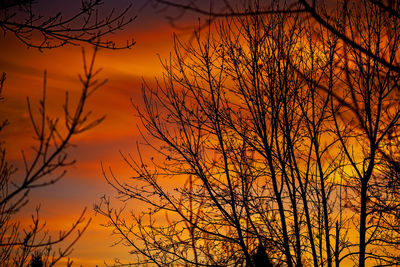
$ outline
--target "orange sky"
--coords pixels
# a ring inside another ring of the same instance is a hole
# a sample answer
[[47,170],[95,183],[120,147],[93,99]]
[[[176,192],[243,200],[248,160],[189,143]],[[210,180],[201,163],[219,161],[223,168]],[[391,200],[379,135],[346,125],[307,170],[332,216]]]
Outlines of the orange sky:
[[[78,145],[69,152],[77,161],[64,178],[56,184],[31,192],[29,205],[22,210],[19,216],[24,221],[29,220],[35,206],[41,204],[41,218],[46,220],[49,229],[67,229],[84,208],[88,208],[87,216],[92,218],[92,222],[85,234],[74,248],[72,256],[76,265],[90,266],[103,265],[104,261],[111,263],[114,258],[129,259],[128,250],[121,247],[110,247],[114,240],[109,231],[99,225],[105,220],[99,216],[94,216],[93,207],[103,194],[113,195],[112,189],[106,184],[101,172],[100,161],[106,166],[112,166],[116,173],[124,177],[129,176],[129,171],[118,151],[128,152],[135,150],[136,141],[140,140],[137,128],[137,119],[130,102],[130,98],[140,104],[142,79],[151,80],[162,73],[162,68],[157,54],[164,58],[168,57],[172,49],[174,28],[170,27],[164,16],[147,7],[130,27],[112,38],[122,40],[133,36],[137,43],[132,49],[119,51],[100,50],[96,59],[96,66],[103,68],[100,77],[110,79],[89,101],[89,106],[95,116],[106,115],[106,120],[100,125],[76,138],[72,143]],[[61,114],[64,94],[66,90],[73,92],[80,88],[77,75],[82,69],[81,47],[71,46],[40,52],[35,49],[28,49],[22,44],[10,35],[0,36],[0,71],[8,73],[3,94],[4,100],[0,106],[0,120],[7,118],[10,124],[1,134],[6,143],[8,159],[18,164],[21,149],[28,151],[33,141],[32,132],[27,111],[26,100],[27,95],[35,102],[41,95],[44,70],[47,70],[47,86],[49,98],[49,107],[53,115]],[[56,10],[56,6],[50,2],[45,4]],[[128,1],[119,1],[118,4],[122,5]],[[197,17],[192,20],[197,22]]]
[[[118,178],[127,178],[132,174],[119,153],[136,152],[136,142],[141,140],[137,124],[140,124],[130,100],[136,104],[141,105],[141,90],[142,78],[150,82],[163,74],[159,58],[168,58],[173,48],[173,35],[174,31],[185,39],[191,31],[184,32],[171,27],[165,17],[167,11],[160,13],[148,6],[139,12],[138,6],[148,0],[137,0],[138,5],[133,10],[138,17],[133,23],[122,32],[112,36],[113,40],[124,41],[133,37],[137,43],[131,50],[113,50],[100,49],[96,61],[96,66],[103,69],[99,77],[109,81],[89,99],[88,107],[93,113],[93,118],[105,115],[106,119],[97,127],[76,137],[72,142],[76,147],[69,149],[69,155],[78,161],[75,165],[69,168],[66,176],[56,184],[32,191],[29,198],[30,202],[17,216],[23,222],[28,222],[36,206],[41,205],[40,217],[47,222],[47,228],[56,236],[58,230],[67,230],[86,206],[87,217],[92,219],[90,226],[76,245],[71,256],[76,266],[103,266],[105,262],[111,264],[114,258],[129,261],[129,249],[121,246],[110,246],[117,240],[115,236],[111,236],[111,231],[101,226],[107,220],[93,212],[93,207],[103,195],[115,196],[114,192],[102,176],[101,161],[106,168],[111,167]],[[0,103],[0,122],[7,118],[11,124],[1,132],[0,141],[5,141],[8,159],[21,168],[21,150],[29,151],[34,142],[26,102],[27,95],[35,105],[42,94],[43,72],[47,70],[47,85],[50,115],[62,115],[62,107],[65,91],[79,93],[80,85],[77,75],[82,72],[82,63],[81,46],[69,46],[40,52],[36,49],[28,48],[9,34],[0,36],[0,73],[7,72],[7,78],[2,95],[5,99]],[[58,1],[65,6],[61,7],[49,0],[38,0],[53,13],[65,7],[66,2]],[[179,21],[186,25],[196,25],[198,16],[192,14]],[[125,6],[131,0],[107,0],[108,8],[112,3],[119,7]],[[144,151],[144,157],[151,157],[150,151]],[[131,203],[128,209],[141,209]],[[91,48],[86,46],[86,53],[91,55]]]

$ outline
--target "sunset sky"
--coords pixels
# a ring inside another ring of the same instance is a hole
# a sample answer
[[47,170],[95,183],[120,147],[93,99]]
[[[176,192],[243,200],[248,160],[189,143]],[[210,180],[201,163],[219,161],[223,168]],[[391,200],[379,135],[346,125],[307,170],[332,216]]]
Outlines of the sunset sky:
[[[167,6],[158,4],[164,0],[0,0],[0,266],[36,266],[35,260],[51,264],[62,258],[55,266],[66,266],[69,260],[61,254],[72,242],[74,250],[68,256],[76,266],[145,265],[152,262],[160,266],[216,265],[221,266],[309,266],[388,266],[400,263],[400,149],[400,1],[334,1],[170,0]],[[83,40],[52,49],[37,49],[29,45],[57,44],[48,36],[65,33],[68,41]],[[102,85],[93,95],[89,84],[93,73]],[[127,25],[120,21],[115,25],[111,14],[134,20]],[[92,55],[96,52],[94,71],[87,71]],[[123,49],[110,49],[93,47],[110,43]],[[86,220],[74,229],[82,213]],[[35,228],[36,213],[42,225]],[[75,245],[82,229],[87,229]],[[93,128],[91,122],[102,121]],[[103,37],[99,29],[108,33]]]
[[[93,205],[105,194],[113,196],[112,190],[106,183],[101,171],[100,163],[107,167],[111,166],[118,176],[126,177],[130,174],[119,153],[133,151],[140,138],[137,127],[138,121],[130,100],[140,105],[141,101],[141,80],[151,81],[163,73],[159,58],[168,58],[173,46],[173,32],[183,36],[188,33],[170,26],[166,17],[169,11],[159,12],[149,5],[142,9],[146,0],[136,1],[129,15],[137,15],[137,19],[128,27],[109,38],[121,43],[133,37],[137,43],[132,49],[115,51],[101,49],[96,60],[96,66],[103,69],[99,78],[110,80],[89,100],[88,108],[93,112],[92,118],[106,116],[105,121],[100,125],[74,139],[72,143],[77,146],[70,149],[70,156],[78,161],[69,169],[67,175],[57,184],[32,191],[30,195],[30,202],[21,212],[22,221],[29,220],[34,208],[40,205],[40,215],[47,223],[48,230],[66,230],[79,215],[84,208],[88,208],[87,217],[93,218],[89,228],[75,247],[72,256],[76,265],[91,266],[102,265],[104,261],[111,263],[114,258],[129,258],[128,250],[121,247],[110,247],[115,239],[100,225],[105,220],[93,213]],[[51,115],[61,115],[65,91],[78,92],[80,87],[77,75],[82,72],[82,63],[81,46],[68,46],[41,52],[34,48],[29,49],[10,34],[0,36],[0,71],[8,73],[3,94],[4,100],[0,106],[0,119],[8,119],[10,124],[1,134],[6,143],[8,159],[20,167],[21,149],[29,152],[34,141],[32,129],[27,111],[26,97],[30,97],[35,105],[41,95],[44,71],[47,70],[47,88]],[[67,1],[47,1],[38,1],[38,9],[46,15],[60,11],[70,13],[78,10],[80,1],[72,5]],[[131,1],[118,1],[105,1],[104,9],[114,7],[119,11]],[[181,19],[182,25],[194,25],[197,21],[197,15]],[[91,54],[92,48],[86,47],[87,54]]]

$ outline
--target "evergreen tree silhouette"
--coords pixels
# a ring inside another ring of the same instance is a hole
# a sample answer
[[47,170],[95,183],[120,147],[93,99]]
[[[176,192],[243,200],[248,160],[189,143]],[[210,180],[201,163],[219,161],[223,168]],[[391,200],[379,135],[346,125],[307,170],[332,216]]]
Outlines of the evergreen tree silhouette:
[[32,257],[30,267],[42,267],[44,266],[41,254],[37,253],[33,254]]
[[259,244],[256,252],[253,256],[253,263],[255,267],[272,267],[273,265],[269,259],[268,254],[267,254],[264,246],[260,243]]

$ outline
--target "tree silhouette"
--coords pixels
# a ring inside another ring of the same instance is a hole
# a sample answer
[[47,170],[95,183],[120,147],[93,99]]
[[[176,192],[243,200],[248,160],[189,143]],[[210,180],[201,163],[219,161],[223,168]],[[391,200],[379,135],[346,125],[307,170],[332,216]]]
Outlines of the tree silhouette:
[[[117,242],[130,247],[133,255],[132,264],[203,266],[257,266],[260,258],[268,258],[273,265],[296,266],[336,266],[348,264],[389,266],[399,264],[399,180],[391,161],[398,152],[396,144],[400,116],[398,96],[398,74],[395,67],[400,45],[398,24],[392,24],[395,16],[366,0],[354,3],[354,9],[330,17],[331,24],[341,28],[344,16],[349,26],[346,34],[359,44],[370,49],[370,55],[351,44],[323,25],[317,24],[302,12],[265,12],[259,1],[249,2],[243,16],[229,16],[210,25],[208,33],[197,30],[193,41],[183,45],[176,39],[174,57],[164,63],[165,75],[153,85],[143,84],[144,105],[135,105],[141,122],[145,149],[152,149],[154,157],[145,158],[140,144],[136,155],[122,154],[123,158],[135,174],[126,179],[115,176],[112,170],[102,170],[125,208],[115,209],[109,197],[104,197],[95,210],[109,219],[108,225],[119,238]],[[141,212],[125,212],[131,201],[140,201],[147,209]],[[270,10],[289,10],[291,6],[276,2]]]
[[[64,118],[53,117],[47,112],[46,81],[46,74],[44,75],[43,94],[38,106],[38,112],[35,112],[29,98],[27,98],[28,110],[35,135],[36,143],[33,147],[33,153],[28,158],[23,151],[21,160],[24,167],[22,172],[16,172],[16,168],[8,162],[4,142],[0,142],[0,261],[3,266],[26,266],[29,262],[29,256],[32,255],[31,266],[52,266],[72,252],[72,248],[91,222],[85,218],[85,211],[74,221],[69,229],[60,231],[56,237],[51,237],[45,227],[47,225],[39,218],[39,206],[36,210],[29,225],[23,225],[16,216],[29,201],[29,195],[32,190],[52,185],[58,181],[65,175],[67,167],[73,165],[75,161],[67,156],[71,140],[77,135],[89,130],[99,124],[103,118],[91,120],[90,113],[86,111],[86,104],[88,99],[103,82],[97,80],[98,71],[94,69],[95,52],[88,65],[86,62],[86,57],[84,53],[84,73],[80,78],[82,89],[74,107],[70,104],[71,100],[67,91],[63,107]],[[4,129],[8,123],[6,119],[1,125],[0,130]],[[69,266],[73,263],[68,259],[67,265]]]
[[[28,97],[27,102],[29,113],[37,144],[33,146],[33,154],[27,157],[23,152],[21,160],[24,166],[23,173],[19,172],[7,159],[4,140],[0,140],[0,261],[2,266],[52,266],[70,254],[73,246],[82,235],[91,221],[85,218],[86,208],[82,213],[72,224],[70,228],[59,232],[58,236],[52,237],[45,228],[46,224],[39,216],[39,207],[33,212],[31,225],[22,225],[17,217],[21,210],[29,201],[29,194],[31,190],[52,185],[61,179],[65,174],[68,166],[73,165],[75,161],[67,156],[71,140],[77,135],[87,131],[99,124],[104,118],[89,120],[90,112],[85,112],[87,99],[93,94],[95,90],[106,81],[97,81],[98,72],[94,68],[94,59],[98,47],[110,49],[120,49],[131,48],[135,43],[132,39],[121,45],[104,38],[122,29],[133,21],[134,17],[127,16],[132,6],[127,6],[118,13],[114,9],[104,15],[99,15],[104,11],[99,8],[104,4],[101,0],[81,1],[81,9],[68,17],[62,12],[55,14],[44,16],[38,12],[37,1],[29,0],[8,0],[0,2],[0,27],[3,35],[11,34],[28,47],[33,47],[40,50],[56,48],[66,45],[88,44],[97,48],[88,65],[83,52],[84,72],[80,79],[82,87],[81,94],[77,97],[76,107],[71,107],[71,100],[67,92],[63,106],[64,118],[53,117],[47,111],[47,102],[46,73],[44,74],[43,95],[36,112]],[[6,78],[6,73],[2,73],[0,80],[0,101],[4,101],[2,93]],[[9,123],[5,119],[0,125],[0,133]],[[72,261],[68,258],[67,265],[71,265]]]
[[99,47],[111,49],[123,49],[132,47],[135,43],[133,40],[127,40],[125,44],[116,45],[114,41],[102,39],[122,29],[133,21],[134,17],[127,16],[131,8],[130,4],[117,14],[114,9],[110,11],[108,15],[100,16],[101,12],[102,0],[82,0],[80,10],[73,14],[67,17],[61,12],[47,16],[42,16],[35,8],[38,2],[31,0],[9,0],[0,2],[0,28],[4,34],[12,34],[28,47],[38,48],[40,50],[59,47],[72,44],[75,45],[85,43]]
[[[279,1],[274,0],[256,1],[260,7],[257,11],[250,7],[255,1],[249,0],[240,1],[232,0],[227,0],[223,1],[223,6],[218,5],[218,1],[210,1],[206,9],[201,1],[181,1],[159,0],[154,0],[155,3],[185,11],[189,11],[208,16],[212,19],[223,17],[242,16],[249,16],[254,15],[254,11],[258,14],[265,15],[277,13],[288,14],[295,13],[306,14],[309,19],[323,27],[348,45],[366,55],[374,59],[387,68],[391,68],[398,73],[400,72],[400,66],[398,61],[394,62],[389,61],[358,41],[354,36],[348,36],[346,30],[346,25],[349,26],[345,14],[357,8],[358,1],[344,0],[333,2],[322,0],[299,0],[285,1],[279,5]],[[369,0],[365,2],[374,8],[391,17],[393,23],[399,23],[400,15],[400,10],[398,1]],[[235,8],[238,6],[245,6],[244,10]],[[215,6],[219,6],[220,10],[216,10]],[[339,10],[342,11],[338,14],[334,12]],[[174,19],[178,19],[182,16],[178,16]],[[339,23],[334,21],[340,19]]]
[[33,254],[32,257],[30,266],[33,267],[41,267],[45,266],[43,264],[42,256],[39,254]]

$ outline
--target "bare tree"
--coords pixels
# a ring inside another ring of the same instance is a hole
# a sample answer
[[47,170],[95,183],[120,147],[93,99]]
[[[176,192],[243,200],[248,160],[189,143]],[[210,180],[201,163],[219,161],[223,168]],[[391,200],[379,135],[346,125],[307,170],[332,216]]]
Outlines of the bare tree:
[[[349,205],[356,210],[359,215],[356,227],[359,231],[359,239],[357,252],[359,266],[365,266],[368,259],[375,259],[380,266],[399,262],[399,240],[391,237],[397,236],[399,224],[393,223],[394,213],[399,211],[399,203],[396,199],[399,192],[397,186],[391,186],[393,178],[385,155],[389,145],[386,141],[390,132],[397,131],[400,113],[398,102],[398,74],[395,68],[389,67],[397,64],[399,52],[399,29],[397,23],[393,24],[394,16],[369,1],[362,1],[354,5],[354,9],[346,14],[349,25],[349,36],[363,47],[368,47],[374,55],[367,54],[350,45],[344,47],[346,52],[345,58],[346,72],[344,83],[346,84],[348,98],[341,101],[353,109],[354,117],[353,122],[358,126],[344,134],[337,132],[352,170],[347,183],[348,188],[353,192],[348,192]],[[384,64],[381,59],[385,59],[388,64]],[[338,125],[337,118],[334,125]],[[351,148],[348,143],[353,143]],[[359,151],[357,155],[354,151]]]
[[[23,225],[16,217],[21,210],[29,201],[29,195],[32,190],[52,185],[61,179],[65,174],[68,167],[76,162],[68,157],[68,151],[71,145],[71,140],[77,135],[87,131],[99,124],[105,118],[93,119],[89,118],[90,112],[85,111],[88,98],[106,81],[97,81],[98,70],[94,69],[94,62],[96,51],[89,60],[86,64],[86,56],[83,52],[84,68],[84,74],[79,76],[82,87],[80,95],[73,107],[68,92],[66,93],[65,102],[62,107],[64,111],[64,118],[52,117],[47,110],[47,102],[46,73],[44,74],[43,89],[43,95],[39,103],[37,113],[27,97],[27,103],[32,126],[35,134],[36,143],[33,147],[33,152],[31,156],[27,156],[22,152],[21,164],[23,163],[23,170],[19,171],[7,161],[7,156],[3,141],[1,142],[0,159],[0,259],[3,266],[27,266],[32,254],[32,261],[42,262],[43,266],[52,266],[70,254],[74,245],[89,225],[90,220],[85,219],[85,211],[74,221],[69,229],[60,231],[58,236],[54,237],[49,235],[44,223],[39,216],[39,208],[37,208],[36,213],[32,215],[32,221],[30,225]],[[7,126],[8,122],[4,121],[1,125],[0,130]],[[68,260],[68,265],[72,265],[72,261]]]
[[[115,176],[111,170],[104,170],[105,178],[116,191],[125,208],[115,209],[109,197],[104,197],[95,210],[109,219],[108,225],[119,238],[119,242],[132,248],[133,264],[213,266],[264,266],[268,264],[291,266],[331,266],[351,263],[360,265],[394,265],[400,263],[399,238],[399,180],[390,158],[397,154],[399,110],[398,91],[398,73],[395,67],[399,52],[398,26],[392,24],[394,16],[367,0],[354,3],[355,8],[330,18],[331,24],[344,30],[343,20],[348,24],[348,36],[363,47],[368,47],[370,54],[352,45],[323,25],[313,23],[306,14],[295,12],[265,12],[259,0],[249,5],[242,16],[231,16],[215,22],[204,36],[197,30],[194,41],[185,45],[176,40],[175,56],[164,63],[164,77],[153,86],[145,83],[143,87],[144,107],[136,106],[142,125],[146,149],[152,149],[155,154],[150,158],[143,158],[140,145],[136,155],[122,154],[135,174],[127,180]],[[141,212],[124,213],[132,200],[142,202],[148,210]],[[292,6],[277,2],[270,10],[289,10]]]
[[[255,12],[253,16],[235,18],[219,25],[217,37],[207,36],[203,41],[198,32],[196,46],[185,46],[178,43],[175,52],[177,61],[165,65],[166,73],[163,85],[159,83],[156,89],[145,86],[145,111],[137,110],[149,135],[165,144],[159,148],[150,141],[146,142],[165,158],[164,163],[155,163],[153,171],[144,160],[125,156],[126,160],[137,174],[137,183],[143,182],[144,186],[131,187],[113,178],[107,179],[118,191],[122,198],[138,198],[154,208],[134,219],[139,232],[133,232],[133,227],[112,209],[108,199],[104,199],[104,206],[97,207],[97,211],[110,218],[110,225],[143,256],[140,260],[162,265],[177,262],[190,265],[236,265],[257,266],[256,256],[263,252],[267,256],[265,262],[298,266],[309,260],[316,266],[325,261],[331,262],[330,239],[332,204],[328,199],[334,185],[331,175],[338,166],[321,162],[335,142],[320,147],[318,139],[331,133],[323,128],[332,117],[328,111],[329,95],[320,96],[314,88],[318,85],[305,83],[304,74],[323,76],[329,57],[322,63],[309,53],[316,53],[314,46],[310,51],[298,46],[305,37],[304,29],[297,15],[289,16],[277,13],[270,19]],[[177,187],[175,193],[165,189],[159,181],[163,176],[181,177],[189,175],[189,186]],[[163,211],[179,218],[168,225],[154,225],[151,218]],[[136,244],[136,239],[142,240],[144,248]],[[320,243],[314,242],[315,236],[321,236]],[[308,111],[307,105],[315,110],[311,115]],[[144,223],[145,216],[149,216],[149,225]]]
[[99,47],[111,49],[123,49],[132,47],[135,43],[134,39],[128,40],[122,44],[115,44],[115,42],[104,38],[122,29],[133,21],[136,18],[128,15],[132,5],[129,5],[121,11],[117,13],[114,9],[105,15],[98,15],[105,11],[100,8],[103,4],[103,0],[82,0],[80,10],[68,16],[60,12],[50,15],[44,16],[37,11],[38,2],[31,0],[7,0],[0,3],[0,27],[3,34],[12,34],[28,47],[33,47],[41,50],[44,49],[54,48],[70,44],[76,45],[86,43]]
[[[8,162],[4,142],[0,142],[0,261],[3,266],[27,266],[29,262],[33,266],[52,266],[70,254],[74,245],[89,225],[90,220],[85,219],[85,211],[74,221],[69,229],[60,231],[58,237],[50,236],[45,227],[45,223],[39,216],[39,207],[32,216],[32,221],[30,225],[22,225],[16,217],[21,210],[29,201],[29,194],[31,190],[52,185],[61,179],[65,174],[68,167],[74,164],[74,160],[68,157],[68,151],[74,136],[91,129],[101,122],[103,118],[91,120],[85,109],[87,100],[94,91],[106,81],[97,81],[98,72],[94,68],[95,51],[88,64],[84,53],[84,73],[80,78],[82,90],[75,107],[71,107],[71,101],[67,92],[63,109],[65,118],[51,117],[47,110],[46,85],[46,73],[44,74],[43,95],[39,103],[37,113],[27,98],[27,103],[31,121],[37,142],[32,155],[26,156],[23,151],[21,160],[25,169],[19,171]],[[66,45],[79,45],[84,43],[103,48],[112,49],[120,49],[131,48],[135,43],[133,39],[121,44],[117,44],[113,41],[104,38],[122,29],[133,21],[135,17],[130,16],[131,4],[117,12],[113,9],[106,15],[101,8],[103,1],[97,0],[81,1],[81,7],[79,11],[67,15],[62,12],[50,15],[44,15],[39,12],[37,1],[27,0],[8,0],[0,2],[0,27],[3,35],[11,34],[28,47],[33,47],[40,50],[60,47]],[[0,101],[4,100],[1,95],[6,77],[4,72],[0,80]],[[0,132],[9,124],[6,120],[0,123]],[[66,265],[71,265],[72,261],[68,260]]]
[[[251,9],[252,1],[248,1],[224,0],[222,5],[217,1],[209,1],[209,5],[205,6],[203,1],[181,1],[159,0],[153,0],[158,5],[176,8],[182,11],[189,11],[208,16],[212,19],[221,17],[244,16],[250,16],[257,12],[257,14],[266,14],[281,13],[286,14],[295,13],[306,14],[311,20],[325,28],[348,45],[366,55],[373,58],[387,68],[390,68],[399,74],[400,68],[398,60],[391,62],[375,52],[358,40],[353,38],[354,36],[348,35],[345,29],[346,22],[346,16],[341,16],[354,9],[357,5],[357,1],[345,0],[338,1],[312,0],[289,0],[277,7],[275,4],[276,0],[257,1],[261,7],[260,10],[255,11]],[[379,10],[384,14],[390,16],[393,24],[399,24],[400,14],[399,1],[368,0],[368,4]],[[338,14],[340,15],[341,23],[335,23]],[[178,16],[170,19],[178,19],[182,16]],[[339,9],[343,12],[336,13]],[[237,8],[238,6],[246,8]]]

